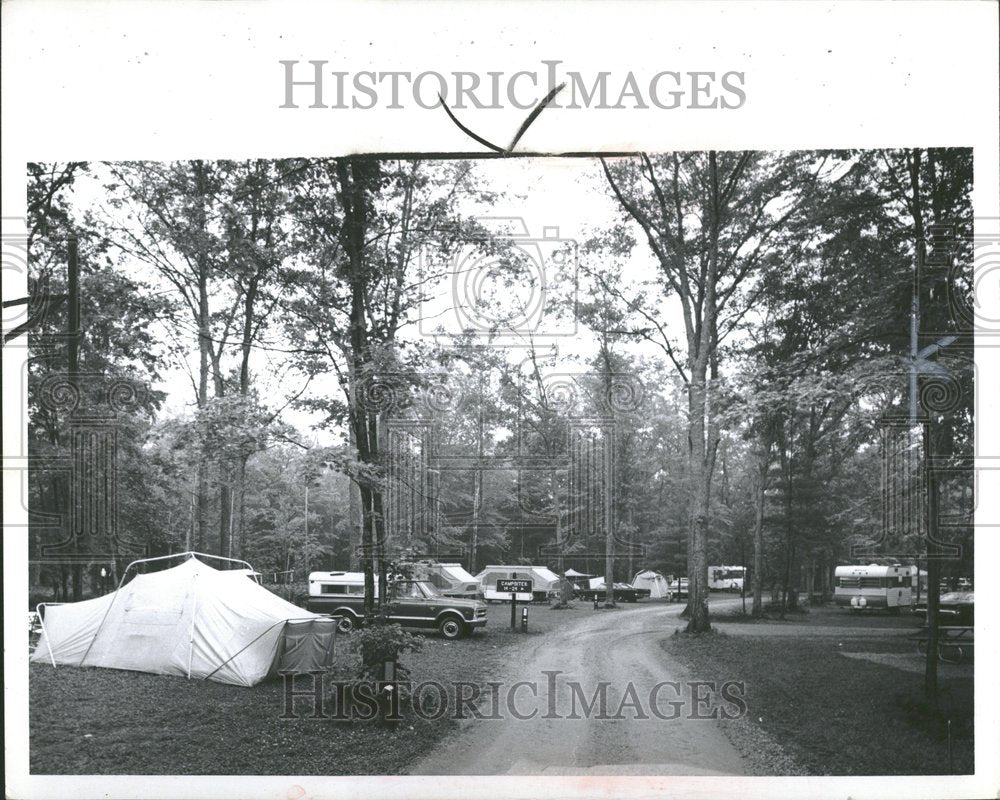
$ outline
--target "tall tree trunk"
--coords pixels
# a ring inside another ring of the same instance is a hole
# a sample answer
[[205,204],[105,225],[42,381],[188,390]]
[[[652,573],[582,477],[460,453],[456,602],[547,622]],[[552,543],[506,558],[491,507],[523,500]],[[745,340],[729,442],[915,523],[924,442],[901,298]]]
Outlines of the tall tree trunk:
[[[358,391],[364,392],[357,382],[370,377],[368,368],[371,362],[368,339],[366,304],[367,277],[365,267],[365,242],[367,227],[367,200],[364,182],[368,167],[361,161],[338,159],[334,165],[337,176],[344,221],[342,236],[343,245],[348,257],[348,280],[351,294],[350,337],[351,380],[355,383],[349,390],[355,402],[349,414],[359,458],[362,463],[374,469],[378,463],[377,419],[375,415],[360,407]],[[369,475],[362,475],[359,480],[362,505],[362,564],[365,576],[365,614],[369,619],[375,614],[375,591],[376,569],[379,575],[380,590],[379,605],[386,605],[384,554],[384,525],[381,494],[375,480]]]
[[779,456],[783,484],[784,526],[784,550],[783,571],[781,583],[781,611],[782,617],[788,608],[791,583],[794,541],[793,504],[793,480],[789,436],[782,427],[779,439]]
[[606,590],[605,607],[617,607],[614,591],[615,579],[615,537],[613,508],[614,502],[613,494],[615,489],[612,477],[612,469],[614,454],[613,438],[615,433],[613,425],[604,435],[602,446],[601,484],[602,490],[600,497],[602,502],[601,517],[605,533],[605,584]]
[[[359,483],[353,478],[349,481],[348,490],[349,521],[348,540],[348,566],[351,571],[357,571],[362,565],[361,549],[363,544],[365,519],[363,511],[363,501]],[[350,409],[358,409],[358,383],[355,376],[353,362],[349,362],[347,367],[349,384],[348,391],[348,403]],[[349,441],[353,451],[358,451],[359,447],[356,428],[353,422],[348,425]]]
[[[363,533],[362,499],[359,487],[355,481],[351,480],[348,487],[349,499],[348,564],[350,570],[357,571],[360,565],[359,549],[362,543]],[[354,440],[353,434],[351,438],[353,444]]]
[[473,505],[469,551],[469,572],[474,575],[477,574],[476,564],[477,560],[478,534],[479,530],[482,483],[482,470],[477,466],[474,475]]
[[630,507],[627,515],[628,545],[627,568],[626,580],[631,580],[635,574],[633,547],[633,534],[634,530],[632,509]]
[[232,471],[228,462],[220,459],[219,466],[220,491],[219,496],[219,555],[225,557],[231,557],[231,543],[230,538],[231,534],[233,505],[232,480]]
[[602,360],[604,389],[611,424],[602,431],[600,475],[599,484],[601,491],[599,495],[602,506],[599,512],[605,536],[605,586],[606,590],[605,607],[610,608],[616,607],[614,588],[615,580],[615,497],[617,486],[615,470],[617,429],[616,410],[612,402],[613,378],[610,343],[606,335],[602,335],[600,356]]
[[[196,321],[198,327],[199,361],[198,407],[203,410],[208,404],[211,345],[211,327],[208,287],[210,271],[206,241],[199,249],[197,264],[198,316]],[[205,551],[209,512],[208,461],[209,457],[203,445],[199,450],[199,458],[197,484],[197,509],[196,550]],[[205,235],[207,227],[207,211],[205,206],[207,189],[204,162],[195,160],[193,167],[195,174],[195,189],[198,194],[197,226]]]
[[689,337],[689,361],[691,365],[689,391],[689,428],[690,460],[692,467],[692,492],[694,503],[691,524],[689,563],[689,596],[690,616],[686,631],[696,633],[709,631],[707,549],[712,479],[719,436],[717,414],[713,406],[708,378],[710,367],[713,380],[717,377],[717,288],[719,253],[719,238],[722,213],[716,151],[709,151],[709,172],[711,199],[708,250],[703,282],[704,292],[700,329],[692,328]]
[[753,593],[752,616],[759,617],[763,614],[762,602],[763,598],[763,552],[764,546],[763,535],[767,477],[770,464],[770,442],[765,446],[761,443],[758,453],[755,493],[755,519],[753,539]]
[[472,519],[469,556],[469,572],[474,575],[478,574],[477,567],[477,554],[482,496],[483,471],[482,466],[485,450],[484,436],[485,416],[484,404],[485,400],[482,375],[478,383],[477,434],[477,462],[474,477],[473,515]]
[[238,465],[236,485],[237,489],[236,502],[236,512],[235,539],[233,550],[238,558],[243,559],[245,555],[246,527],[245,523],[246,503],[246,481],[247,465],[249,456],[242,453]]
[[[220,547],[221,555],[232,556],[235,551],[242,558],[245,533],[244,528],[246,469],[250,454],[241,442],[235,473],[230,466],[228,471],[230,507],[234,509],[235,521],[230,519],[226,534],[227,542]],[[241,356],[239,378],[239,392],[245,408],[249,393],[249,365],[254,335],[255,307],[263,267],[254,272],[244,296],[243,330],[241,341]],[[257,224],[255,219],[252,226],[252,232],[255,237]]]
[[710,497],[710,476],[706,474],[705,384],[704,370],[699,378],[693,373],[690,391],[690,418],[689,425],[692,509],[690,523],[688,562],[688,595],[689,619],[687,627],[688,632],[703,632],[710,629],[708,605],[707,560],[707,541]]

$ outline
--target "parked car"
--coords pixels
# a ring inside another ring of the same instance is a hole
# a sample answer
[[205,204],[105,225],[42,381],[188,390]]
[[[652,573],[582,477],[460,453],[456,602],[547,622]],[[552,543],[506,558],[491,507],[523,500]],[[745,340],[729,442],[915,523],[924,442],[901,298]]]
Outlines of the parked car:
[[[614,586],[614,601],[634,603],[643,598],[648,598],[651,590],[636,588],[629,584],[616,582]],[[577,595],[582,599],[592,602],[595,597],[600,602],[605,601],[607,594],[606,585],[602,583],[596,586],[578,590]]]
[[[940,596],[938,614],[939,624],[944,626],[961,627],[974,627],[974,592],[945,592]],[[912,610],[914,615],[927,619],[927,602],[925,598],[923,601],[914,605]]]
[[675,578],[670,580],[670,587],[673,598],[682,599],[687,599],[689,592],[689,580],[685,577]]
[[[456,639],[471,633],[475,628],[485,626],[487,610],[485,605],[477,600],[448,597],[442,596],[430,582],[415,580],[395,580],[390,587],[389,620],[405,627],[425,629],[437,629],[444,638]],[[364,574],[345,572],[315,572],[309,574],[309,595],[307,605],[309,611],[339,617],[338,630],[347,632],[360,625],[364,617]]]

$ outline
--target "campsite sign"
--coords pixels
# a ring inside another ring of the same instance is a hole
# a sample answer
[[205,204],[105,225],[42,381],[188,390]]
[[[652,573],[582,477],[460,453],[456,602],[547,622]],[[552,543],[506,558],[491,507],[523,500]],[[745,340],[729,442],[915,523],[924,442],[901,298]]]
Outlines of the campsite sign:
[[497,579],[496,590],[499,593],[531,593],[533,589],[533,581],[521,579]]
[[[497,593],[510,593],[511,605],[511,629],[516,631],[516,617],[517,597],[519,593],[531,594],[533,589],[533,581],[529,579],[497,579],[496,586]],[[526,631],[526,621],[524,628]]]

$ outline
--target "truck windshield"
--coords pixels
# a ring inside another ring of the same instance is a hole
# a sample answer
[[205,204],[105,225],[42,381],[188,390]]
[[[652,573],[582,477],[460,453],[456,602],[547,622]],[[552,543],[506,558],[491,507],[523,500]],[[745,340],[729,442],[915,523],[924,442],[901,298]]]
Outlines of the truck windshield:
[[424,581],[400,581],[395,584],[392,594],[396,599],[409,598],[415,598],[438,597],[440,595],[434,586],[428,582]]

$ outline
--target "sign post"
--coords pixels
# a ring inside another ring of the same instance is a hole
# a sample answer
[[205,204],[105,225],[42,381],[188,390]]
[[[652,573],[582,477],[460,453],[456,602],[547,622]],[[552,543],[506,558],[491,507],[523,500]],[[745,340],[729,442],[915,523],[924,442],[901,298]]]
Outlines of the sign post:
[[517,597],[517,593],[532,593],[533,589],[533,582],[530,580],[518,579],[497,579],[496,590],[499,593],[510,593],[511,599],[511,630],[517,630],[517,615],[516,611]]

